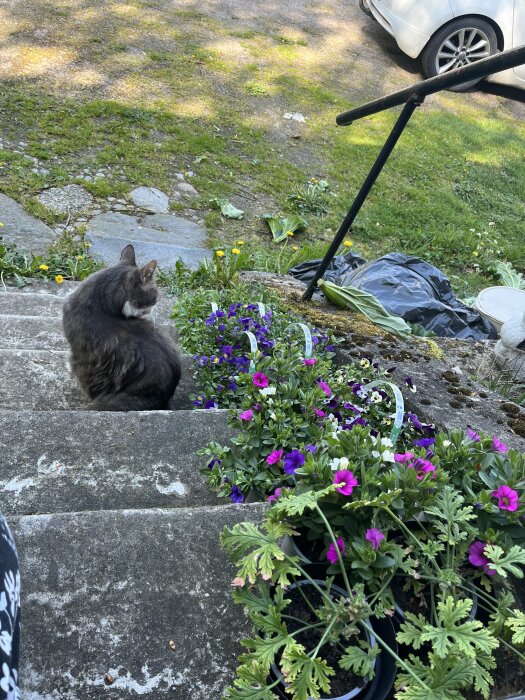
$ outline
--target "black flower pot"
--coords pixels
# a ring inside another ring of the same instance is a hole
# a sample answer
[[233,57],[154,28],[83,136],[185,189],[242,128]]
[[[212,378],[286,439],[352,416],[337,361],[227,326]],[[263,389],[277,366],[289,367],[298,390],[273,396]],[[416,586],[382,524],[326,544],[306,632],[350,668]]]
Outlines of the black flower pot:
[[[478,618],[481,611],[478,606],[478,597],[474,586],[468,582],[466,582],[466,586],[470,589],[470,594],[464,597],[470,597],[473,603],[468,619],[470,621]],[[400,624],[405,621],[405,611],[398,600],[394,599],[394,611],[395,609],[394,618]]]
[[[374,663],[375,669],[374,677],[371,682],[360,678],[357,684],[355,681],[350,683],[351,687],[341,692],[341,686],[345,684],[341,677],[347,672],[342,672],[331,680],[339,679],[340,689],[330,696],[322,698],[321,700],[386,700],[391,692],[396,673],[395,661],[388,653],[383,651]],[[369,624],[392,649],[396,649],[395,633],[391,621],[384,618],[384,620],[368,620]],[[271,690],[284,700],[290,700],[290,695],[286,691],[286,684],[277,666],[273,665],[271,669],[271,677],[273,681],[280,679],[280,683]],[[310,581],[303,580],[289,586],[288,591],[292,591],[299,586],[311,587]],[[373,647],[377,642],[375,636],[367,631],[363,631],[363,636]],[[348,596],[345,590],[336,585],[332,585],[331,591],[341,596]],[[323,580],[315,580],[318,585],[325,585]]]

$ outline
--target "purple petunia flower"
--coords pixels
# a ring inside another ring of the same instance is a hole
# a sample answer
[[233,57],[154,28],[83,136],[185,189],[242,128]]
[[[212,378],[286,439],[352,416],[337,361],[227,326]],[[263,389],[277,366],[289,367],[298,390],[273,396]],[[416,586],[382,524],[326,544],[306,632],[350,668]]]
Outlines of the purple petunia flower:
[[317,363],[317,359],[313,358],[306,358],[302,360],[302,364],[306,366],[312,366],[316,364]]
[[216,464],[220,465],[221,464],[221,460],[215,457],[208,463],[207,468],[209,469],[213,469],[214,465]]
[[316,417],[321,418],[326,416],[326,413],[320,409],[314,408],[314,415],[315,413]]
[[253,376],[253,385],[259,388],[265,388],[268,386],[269,380],[267,376],[264,373],[260,372],[255,372]]
[[267,456],[266,461],[269,465],[272,465],[277,463],[281,460],[284,451],[282,449],[280,450],[275,450],[273,451]]
[[[335,546],[332,542],[328,549],[326,556],[328,560],[329,560],[331,564],[335,564],[338,560],[338,556],[337,551]],[[342,555],[344,552],[344,540],[341,538],[337,538],[336,542],[337,544],[337,548]]]
[[214,409],[218,407],[218,404],[212,399],[210,399],[205,402],[204,407],[206,409]]
[[242,503],[244,500],[244,496],[236,484],[231,489],[229,496],[233,503]]
[[249,409],[245,411],[241,413],[240,412],[239,418],[244,421],[251,421],[253,418],[253,409]]
[[494,452],[505,453],[508,451],[508,447],[496,437],[494,435],[491,448]]
[[386,538],[383,533],[379,530],[375,528],[371,528],[366,531],[365,538],[367,541],[371,543],[373,549],[376,550],[379,548],[381,541]]
[[518,504],[519,496],[518,492],[514,490],[507,485],[500,485],[497,490],[492,492],[491,496],[498,499],[498,508],[513,512],[518,509]]
[[282,494],[282,488],[276,488],[273,494],[269,496],[268,495],[267,501],[269,502],[273,502],[277,500]]
[[427,448],[434,444],[436,439],[432,438],[421,438],[423,439],[416,440],[413,442],[414,446],[422,447]]
[[418,458],[413,463],[408,465],[408,468],[412,468],[416,470],[418,480],[422,480],[427,474],[432,474],[433,479],[435,476],[436,466],[430,462],[426,460]]
[[340,484],[335,490],[345,496],[351,495],[354,487],[358,486],[358,480],[354,476],[352,472],[348,470],[340,470],[335,473],[333,481],[334,484]]
[[305,459],[305,455],[297,449],[295,449],[288,453],[284,457],[284,471],[288,474],[293,475],[296,471],[299,468],[304,465]]
[[394,454],[394,460],[395,462],[403,464],[409,462],[414,458],[414,454],[410,452],[407,452],[403,453],[398,453]]
[[332,392],[329,386],[324,382],[319,380],[318,385],[329,398],[332,394]]
[[490,567],[489,559],[484,554],[486,544],[481,541],[474,541],[469,548],[469,561],[472,565],[482,567],[484,572],[489,576],[495,575],[496,571]]
[[305,446],[305,450],[313,454],[317,451],[317,446],[313,444],[312,444]]
[[475,442],[480,442],[481,440],[480,436],[472,428],[468,427],[466,433],[469,440]]
[[411,422],[414,427],[418,430],[422,431],[424,427],[423,425],[416,414],[412,413],[408,413],[407,416]]

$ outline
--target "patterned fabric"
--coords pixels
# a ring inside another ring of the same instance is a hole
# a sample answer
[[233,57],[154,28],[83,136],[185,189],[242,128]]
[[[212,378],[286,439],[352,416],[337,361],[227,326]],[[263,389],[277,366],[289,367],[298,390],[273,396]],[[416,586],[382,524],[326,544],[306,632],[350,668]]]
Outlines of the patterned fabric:
[[18,668],[20,633],[20,579],[16,547],[10,529],[0,513],[0,700],[20,700],[20,695],[18,687]]

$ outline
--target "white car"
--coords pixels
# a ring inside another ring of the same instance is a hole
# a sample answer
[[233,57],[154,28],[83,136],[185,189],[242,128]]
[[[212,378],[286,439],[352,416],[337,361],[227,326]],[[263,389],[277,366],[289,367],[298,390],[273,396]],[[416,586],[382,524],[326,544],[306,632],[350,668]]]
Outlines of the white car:
[[[412,58],[420,58],[424,75],[429,78],[504,50],[525,44],[525,0],[358,0],[361,8],[379,22],[382,27],[394,37],[401,50]],[[488,80],[525,89],[525,65],[491,75]],[[476,83],[471,82],[460,87],[464,90]]]

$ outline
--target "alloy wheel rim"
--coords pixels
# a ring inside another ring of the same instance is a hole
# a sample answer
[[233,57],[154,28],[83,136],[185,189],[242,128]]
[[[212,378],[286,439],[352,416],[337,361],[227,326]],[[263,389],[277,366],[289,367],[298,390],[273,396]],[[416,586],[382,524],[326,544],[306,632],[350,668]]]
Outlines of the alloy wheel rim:
[[437,53],[435,63],[436,72],[438,75],[471,63],[491,55],[490,50],[490,42],[489,38],[485,32],[476,28],[463,28],[452,33],[443,41]]

